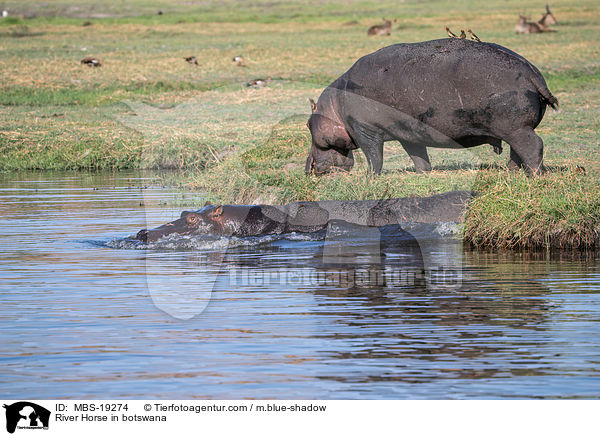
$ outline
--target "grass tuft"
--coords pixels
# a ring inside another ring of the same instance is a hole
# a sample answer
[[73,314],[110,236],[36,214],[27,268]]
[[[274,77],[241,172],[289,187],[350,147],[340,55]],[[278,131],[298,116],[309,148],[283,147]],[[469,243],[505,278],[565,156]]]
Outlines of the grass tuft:
[[573,168],[567,168],[560,172],[550,173],[540,177],[528,178],[523,174],[483,172],[473,188],[481,194],[470,205],[466,221],[464,235],[465,240],[478,247],[492,247],[504,249],[555,248],[571,248],[584,249],[597,247],[600,242],[600,180],[579,173]]

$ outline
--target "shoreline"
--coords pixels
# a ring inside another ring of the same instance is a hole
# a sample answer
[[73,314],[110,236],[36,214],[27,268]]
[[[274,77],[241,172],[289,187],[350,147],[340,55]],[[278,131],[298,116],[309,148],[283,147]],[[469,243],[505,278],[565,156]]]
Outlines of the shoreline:
[[[386,4],[398,18],[389,37],[367,37],[367,28],[380,20],[382,4],[350,4],[342,11],[335,5],[321,3],[289,9],[279,2],[249,9],[247,4],[198,6],[181,4],[158,15],[153,5],[139,4],[134,17],[79,19],[63,15],[97,13],[93,8],[66,10],[25,0],[0,22],[0,34],[3,51],[0,67],[0,171],[71,171],[75,174],[89,172],[155,169],[145,183],[169,185],[203,193],[213,203],[246,204],[286,204],[298,201],[341,201],[423,197],[454,191],[479,191],[466,213],[463,239],[477,248],[598,250],[600,246],[600,70],[600,26],[597,2],[585,0],[576,8],[552,4],[559,21],[554,32],[524,36],[513,32],[518,13],[500,2],[487,3],[476,18],[467,4],[446,3],[433,12],[419,4]],[[547,111],[536,131],[544,142],[544,161],[551,171],[531,179],[507,169],[509,146],[498,156],[486,145],[467,150],[428,149],[434,171],[416,175],[412,162],[398,142],[387,142],[382,175],[368,175],[363,153],[356,152],[354,170],[318,178],[305,175],[303,171],[312,140],[305,124],[310,113],[309,98],[317,99],[323,89],[361,57],[388,45],[445,38],[444,25],[454,28],[464,25],[464,17],[471,17],[473,29],[485,41],[497,43],[522,55],[541,71],[551,92],[561,101],[560,111]],[[117,17],[129,14],[122,4],[110,3],[105,12]],[[269,76],[274,79],[262,88],[247,88],[248,81]],[[82,57],[95,56],[103,62],[99,69],[80,64]],[[534,1],[523,3],[523,10],[542,12]],[[242,55],[247,63],[242,69],[231,60]],[[25,18],[31,11],[56,17]],[[190,65],[183,58],[194,55],[199,65]]]
[[[299,216],[298,211],[303,209],[305,214],[313,209],[325,210],[330,220],[341,220],[360,225],[381,226],[392,224],[428,224],[455,223],[461,230],[453,235],[475,249],[516,251],[525,250],[541,251],[546,250],[599,251],[600,244],[600,180],[570,171],[563,171],[530,178],[523,173],[493,170],[482,170],[472,185],[472,190],[450,191],[431,194],[392,196],[394,190],[387,186],[377,191],[387,193],[387,198],[348,199],[339,194],[337,199],[310,199],[298,195],[290,201],[268,192],[267,187],[233,198],[225,186],[211,190],[197,183],[190,184],[188,175],[168,170],[161,172],[139,170],[77,171],[36,170],[32,171],[0,171],[0,177],[19,178],[32,174],[43,177],[49,175],[90,177],[128,173],[144,181],[141,190],[153,185],[172,186],[186,195],[193,191],[215,204],[259,204],[275,206],[295,217]],[[181,210],[201,208],[201,204],[176,204]],[[376,197],[375,192],[361,191],[362,196]],[[400,184],[407,175],[399,174],[395,177]],[[244,198],[252,198],[257,201],[240,201]],[[421,175],[423,182],[429,176]],[[377,177],[370,181],[377,184]],[[328,177],[334,180],[338,175]]]

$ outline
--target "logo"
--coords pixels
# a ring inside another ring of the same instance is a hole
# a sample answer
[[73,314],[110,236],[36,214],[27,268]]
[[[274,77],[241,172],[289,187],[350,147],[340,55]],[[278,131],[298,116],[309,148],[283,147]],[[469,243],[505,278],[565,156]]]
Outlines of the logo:
[[3,406],[6,410],[6,428],[9,433],[14,433],[16,428],[23,429],[48,429],[49,421],[51,412],[45,408],[31,402],[22,401]]

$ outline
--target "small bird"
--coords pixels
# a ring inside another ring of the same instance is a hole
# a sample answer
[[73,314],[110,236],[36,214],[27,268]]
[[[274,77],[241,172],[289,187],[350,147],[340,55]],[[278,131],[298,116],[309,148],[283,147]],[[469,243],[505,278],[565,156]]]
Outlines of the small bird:
[[246,65],[243,56],[239,55],[240,56],[236,56],[233,58],[233,62],[238,66],[241,67],[245,67]]
[[462,39],[466,39],[466,35],[463,29],[461,29],[461,30],[460,38]]
[[81,61],[81,63],[89,66],[90,67],[99,67],[103,64],[96,58],[92,57],[84,57]]
[[574,170],[575,173],[578,174],[584,175],[586,174],[586,170],[583,166],[577,165]]
[[478,42],[482,42],[481,41],[478,36],[473,33],[471,29],[468,29],[467,31],[469,34],[472,40],[474,40]]
[[196,57],[194,56],[186,56],[188,57],[184,57],[184,60],[191,64],[195,65],[199,65]]
[[92,25],[93,23],[90,21],[86,21],[82,23],[82,27],[87,27]]
[[445,27],[447,35],[451,38],[457,38],[457,36],[448,28],[450,27]]
[[264,79],[255,79],[250,81],[246,84],[248,88],[249,87],[262,87],[266,86],[271,79],[271,77],[269,76]]
[[8,16],[8,12],[7,10],[3,10],[2,13],[2,18],[7,18]]

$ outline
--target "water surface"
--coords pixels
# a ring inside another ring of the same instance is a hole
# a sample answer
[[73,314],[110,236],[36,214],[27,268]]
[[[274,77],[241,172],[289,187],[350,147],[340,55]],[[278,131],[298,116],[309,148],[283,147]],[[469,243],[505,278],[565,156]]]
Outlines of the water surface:
[[[221,238],[168,240],[149,247],[126,240],[127,236],[172,219],[191,204],[202,207],[203,197],[190,193],[184,196],[170,188],[148,187],[149,179],[134,173],[84,175],[67,173],[0,175],[0,322],[1,326],[0,389],[4,398],[278,398],[282,399],[545,398],[600,398],[600,260],[598,254],[496,254],[464,250],[446,225],[403,229],[409,233],[371,232],[347,226],[312,235],[289,235],[242,239]],[[450,266],[451,276],[435,277],[429,275],[432,264]]]

